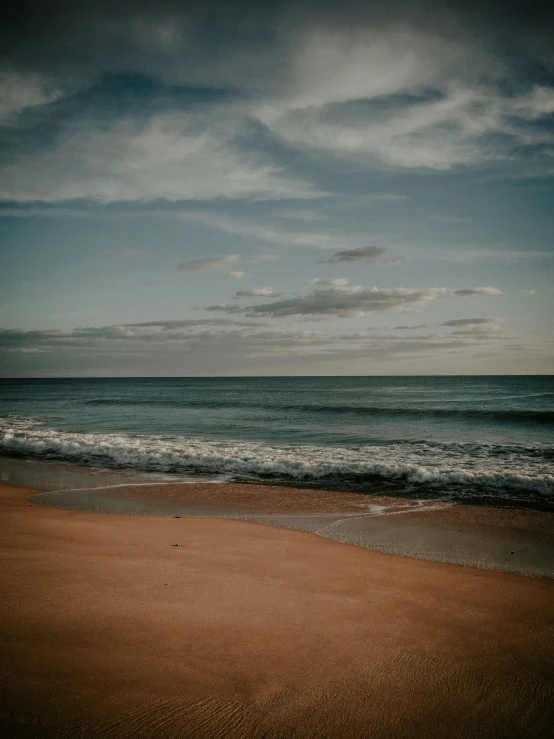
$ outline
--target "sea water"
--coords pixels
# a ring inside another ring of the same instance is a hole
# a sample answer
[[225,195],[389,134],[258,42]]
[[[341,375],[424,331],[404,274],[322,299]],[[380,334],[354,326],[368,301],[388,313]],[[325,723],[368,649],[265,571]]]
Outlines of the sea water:
[[190,479],[248,479],[323,486],[330,485],[456,499],[554,508],[554,378],[550,376],[468,376],[456,377],[145,378],[89,379],[0,379],[0,455],[35,460],[51,460],[97,468],[161,474]]

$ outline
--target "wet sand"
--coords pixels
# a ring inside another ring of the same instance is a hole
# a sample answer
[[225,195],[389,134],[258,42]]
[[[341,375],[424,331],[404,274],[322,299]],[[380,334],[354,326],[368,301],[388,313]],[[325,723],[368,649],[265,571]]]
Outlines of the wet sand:
[[63,510],[29,503],[29,490],[0,485],[0,514],[2,518],[2,593],[0,733],[12,737],[132,737],[342,738],[550,737],[554,692],[554,581],[375,553],[308,533],[235,520],[107,515]]
[[374,550],[431,560],[542,577],[554,577],[554,512],[456,504],[435,499],[413,499],[371,494],[248,483],[174,483],[116,484],[115,485],[45,493],[36,497],[36,502],[75,510],[136,515],[217,517],[239,519],[315,533],[328,538]]

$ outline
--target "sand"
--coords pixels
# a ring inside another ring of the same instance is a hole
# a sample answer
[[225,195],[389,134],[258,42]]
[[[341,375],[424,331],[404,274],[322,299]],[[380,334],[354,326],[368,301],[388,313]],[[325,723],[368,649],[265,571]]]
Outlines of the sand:
[[371,490],[365,492],[343,491],[249,483],[176,482],[131,484],[119,482],[115,485],[104,482],[101,486],[87,487],[81,484],[78,489],[50,491],[33,497],[38,503],[74,510],[132,515],[206,516],[222,518],[234,518],[315,533],[328,538],[374,550],[431,560],[554,579],[554,511],[544,511],[461,504],[435,498],[394,497]]
[[554,691],[554,581],[407,558],[365,550],[308,533],[237,520],[105,515],[61,510],[28,503],[29,490],[0,485],[2,532],[1,677],[0,732],[8,737],[170,737],[228,738],[469,737],[550,737]]

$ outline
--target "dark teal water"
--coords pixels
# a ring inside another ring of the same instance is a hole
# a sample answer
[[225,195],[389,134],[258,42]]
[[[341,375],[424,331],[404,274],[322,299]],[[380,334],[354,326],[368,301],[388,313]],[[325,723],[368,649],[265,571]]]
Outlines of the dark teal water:
[[234,378],[177,378],[0,380],[0,453],[34,459],[58,460],[90,466],[158,472],[190,477],[244,477],[323,484],[363,485],[374,481],[456,497],[492,496],[508,501],[554,501],[554,377],[412,377]]

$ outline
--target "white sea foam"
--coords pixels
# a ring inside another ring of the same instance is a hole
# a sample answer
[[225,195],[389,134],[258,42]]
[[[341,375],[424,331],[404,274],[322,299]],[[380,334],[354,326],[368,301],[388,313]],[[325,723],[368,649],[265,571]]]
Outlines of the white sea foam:
[[455,443],[410,442],[350,447],[273,444],[231,440],[209,440],[197,437],[126,434],[82,433],[57,430],[32,418],[0,418],[0,451],[34,458],[63,460],[86,465],[116,468],[129,468],[162,473],[226,475],[312,482],[320,481],[361,482],[373,478],[417,484],[464,489],[488,488],[500,491],[523,491],[548,497],[554,493],[553,446],[545,444],[511,445]]

